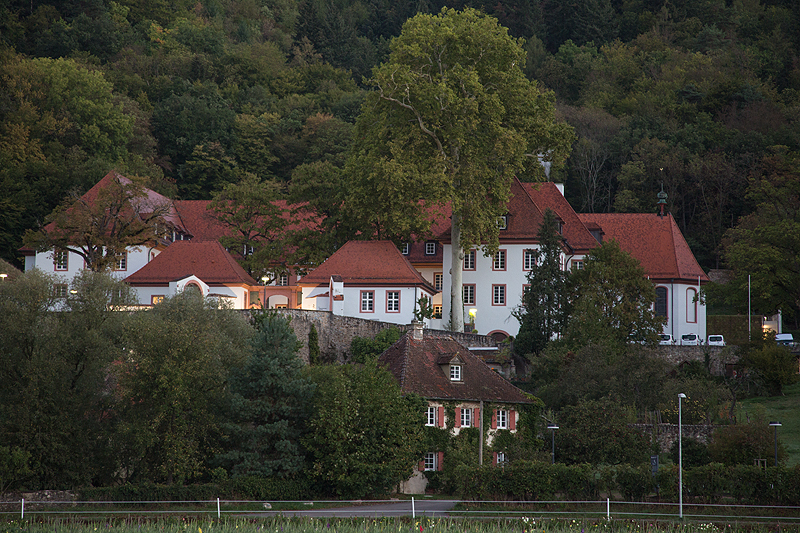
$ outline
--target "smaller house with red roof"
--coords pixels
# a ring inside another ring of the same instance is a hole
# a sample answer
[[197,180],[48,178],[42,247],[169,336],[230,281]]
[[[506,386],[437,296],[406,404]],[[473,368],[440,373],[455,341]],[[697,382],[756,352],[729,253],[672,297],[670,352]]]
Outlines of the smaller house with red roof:
[[309,274],[301,278],[297,283],[302,290],[302,308],[329,311],[333,314],[400,324],[408,324],[413,320],[418,301],[423,296],[431,300],[437,291],[409,262],[391,241],[349,241]]
[[258,284],[217,241],[176,241],[143,267],[124,280],[136,290],[140,305],[149,306],[157,304],[165,297],[171,296],[188,289],[198,290],[205,297],[217,298],[233,309],[249,309],[253,303],[250,299],[256,297],[259,288]]
[[[477,428],[480,433],[480,441],[486,444],[485,454],[477,448],[474,453],[482,455],[484,464],[502,465],[506,460],[504,449],[495,449],[494,440],[499,431],[515,432],[518,426],[520,406],[531,403],[527,395],[489,367],[481,358],[449,336],[434,335],[424,330],[421,323],[414,323],[412,329],[380,356],[378,360],[397,380],[404,394],[416,394],[428,400],[425,416],[425,426],[447,429],[453,436],[467,428]],[[425,472],[442,470],[447,458],[443,450],[428,450],[411,478],[402,484],[401,491],[407,493],[424,493],[427,483]],[[486,431],[482,422],[487,417],[491,420]]]
[[702,342],[706,337],[706,307],[700,296],[701,285],[709,282],[708,277],[697,262],[675,221],[671,214],[664,215],[640,213],[620,214],[578,214],[580,218],[598,241],[615,239],[623,249],[639,261],[649,279],[655,284],[656,292],[655,313],[668,319],[663,333],[670,334],[677,344],[681,344],[681,336],[695,334]]

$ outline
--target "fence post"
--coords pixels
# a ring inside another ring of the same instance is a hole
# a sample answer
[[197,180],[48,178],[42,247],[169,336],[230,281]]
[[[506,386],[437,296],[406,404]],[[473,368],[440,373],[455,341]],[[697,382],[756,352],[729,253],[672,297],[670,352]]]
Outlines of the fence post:
[[412,497],[411,501],[412,505],[412,520],[416,519],[415,518],[415,500],[413,496]]
[[218,496],[217,501],[217,514],[219,520],[221,518],[220,505],[220,500]]
[[21,520],[24,520],[24,498],[22,498],[21,501]]
[[610,513],[610,499],[611,498],[607,497],[607,520],[609,521],[611,520]]

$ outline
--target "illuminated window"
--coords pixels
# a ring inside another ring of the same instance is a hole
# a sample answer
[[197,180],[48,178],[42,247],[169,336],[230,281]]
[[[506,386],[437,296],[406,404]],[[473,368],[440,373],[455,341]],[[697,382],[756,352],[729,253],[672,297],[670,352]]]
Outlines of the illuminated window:
[[442,305],[433,305],[433,314],[434,314],[433,318],[437,319],[441,319],[442,317]]
[[156,305],[160,303],[165,299],[164,295],[154,295],[152,296],[151,297],[151,305]]
[[443,282],[443,273],[434,273],[434,287],[437,291],[441,291],[442,290]]

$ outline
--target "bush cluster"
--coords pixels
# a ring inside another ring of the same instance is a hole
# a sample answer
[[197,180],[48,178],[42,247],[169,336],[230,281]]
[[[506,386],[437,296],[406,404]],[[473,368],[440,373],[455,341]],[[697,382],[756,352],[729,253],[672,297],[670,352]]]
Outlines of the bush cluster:
[[[646,498],[675,502],[678,498],[678,467],[673,465],[660,468],[655,477],[651,473],[649,466],[614,465],[608,466],[550,464],[539,462],[519,461],[502,468],[487,466],[473,467],[461,464],[454,472],[454,486],[463,499],[484,500],[595,500],[603,496],[626,501],[640,501]],[[745,504],[772,505],[795,505],[800,499],[800,466],[763,469],[755,466],[726,466],[719,463],[713,463],[683,471],[684,501],[696,503],[716,502],[726,499]]]

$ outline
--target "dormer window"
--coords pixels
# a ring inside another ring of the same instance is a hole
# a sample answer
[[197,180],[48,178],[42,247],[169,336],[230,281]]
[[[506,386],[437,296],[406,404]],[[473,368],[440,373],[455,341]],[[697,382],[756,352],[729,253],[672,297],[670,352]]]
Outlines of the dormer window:
[[450,377],[451,381],[462,381],[462,369],[461,365],[457,364],[450,364]]
[[402,255],[409,255],[410,251],[410,243],[406,242],[405,242],[400,247]]
[[499,230],[503,230],[507,229],[508,225],[508,215],[502,215],[497,218],[497,225]]
[[425,243],[425,254],[428,255],[435,255],[436,253],[436,242],[434,241],[429,241]]

